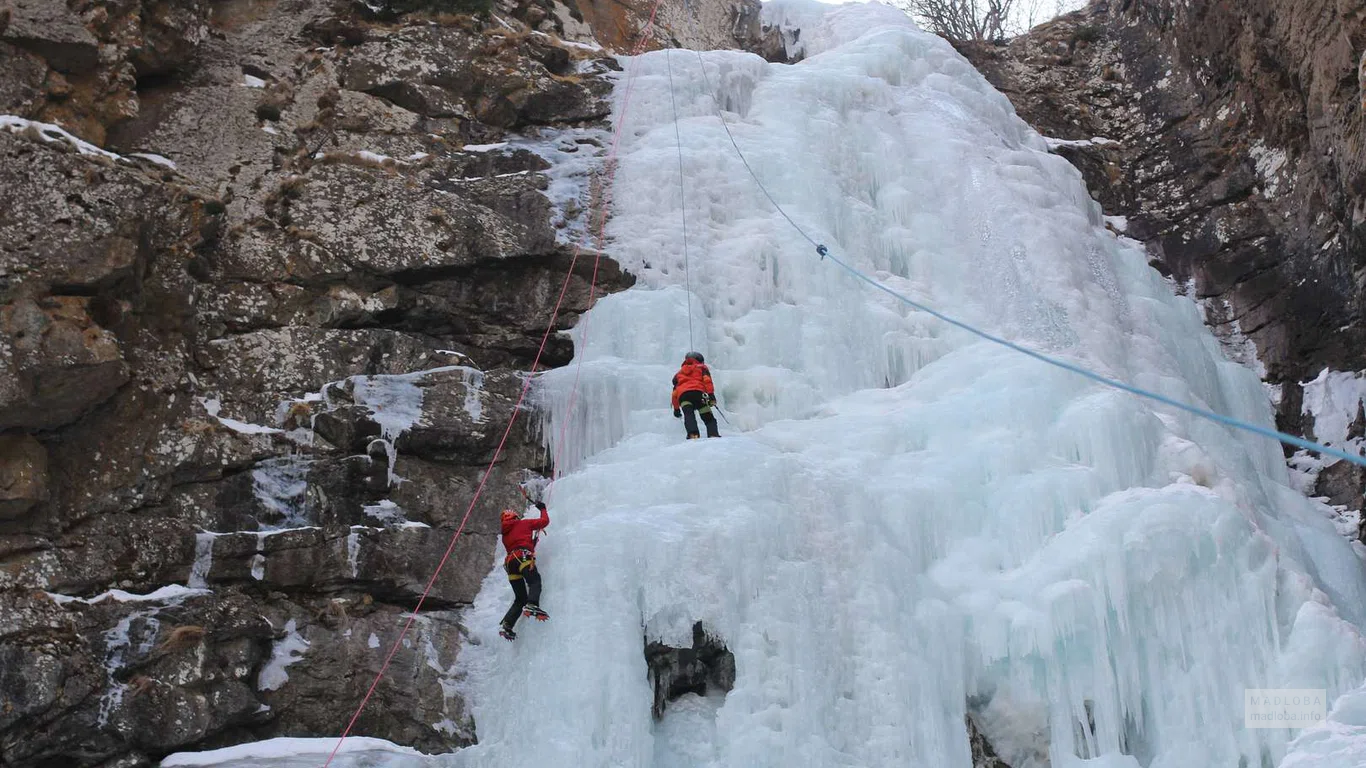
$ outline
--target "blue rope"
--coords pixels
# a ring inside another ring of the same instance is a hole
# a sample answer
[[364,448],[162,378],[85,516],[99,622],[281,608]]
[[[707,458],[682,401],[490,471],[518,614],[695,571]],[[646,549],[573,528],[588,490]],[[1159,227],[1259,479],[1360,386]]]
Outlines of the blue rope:
[[913,300],[877,281],[828,252],[826,246],[818,245],[817,252],[823,260],[828,259],[857,278],[912,307],[991,342],[1113,388],[1168,405],[1212,421],[1267,437],[1278,441],[1366,466],[1366,458],[1269,428],[1202,408],[1104,376],[1081,366],[1049,356],[979,329]]
[[[1170,406],[1208,420],[1275,440],[1290,445],[1347,461],[1366,468],[1366,457],[1351,453],[1276,430],[1196,406],[1107,377],[1079,365],[1055,358],[977,328],[914,300],[881,283],[830,253],[828,248],[811,237],[779,205],[749,164],[729,128],[719,106],[719,100],[713,96],[715,112],[745,168],[772,205],[804,239],[816,246],[816,251],[822,261],[828,259],[855,277],[911,307],[993,343],[1048,364],[1079,375],[1098,383]],[[699,63],[708,92],[713,94],[702,58],[698,51]]]

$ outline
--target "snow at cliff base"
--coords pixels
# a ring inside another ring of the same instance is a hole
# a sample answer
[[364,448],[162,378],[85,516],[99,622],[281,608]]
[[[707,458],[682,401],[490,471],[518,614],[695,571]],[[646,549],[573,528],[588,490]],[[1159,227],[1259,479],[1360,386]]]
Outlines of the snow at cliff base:
[[[1256,374],[1224,358],[1194,306],[1151,270],[1140,247],[1109,232],[1080,178],[951,47],[886,6],[820,6],[780,2],[765,11],[800,43],[805,60],[789,67],[737,52],[656,51],[643,56],[623,119],[624,76],[614,119],[625,121],[608,251],[640,280],[632,290],[603,298],[575,329],[576,363],[544,375],[545,431],[565,470],[549,500],[553,523],[539,550],[549,624],[523,620],[515,644],[497,638],[497,622],[512,596],[503,572],[494,567],[467,618],[474,639],[460,654],[480,744],[429,762],[459,766],[971,766],[964,719],[969,710],[1010,766],[1196,768],[1277,765],[1297,731],[1244,728],[1245,688],[1326,688],[1330,703],[1366,678],[1361,562],[1314,503],[1290,489],[1279,446],[1108,389],[977,339],[899,304],[820,260],[749,178],[713,110],[718,103],[751,165],[786,211],[832,251],[896,289],[985,329],[1142,387],[1270,426],[1271,410]],[[642,644],[647,638],[687,647],[697,620],[734,653],[737,677],[729,694],[683,697],[656,723]],[[726,416],[720,440],[686,441],[669,408],[669,379],[689,347],[706,354]],[[1362,719],[1355,704],[1323,739],[1302,736],[1295,749],[1328,748]],[[681,196],[668,70],[672,69],[686,185]],[[687,269],[680,205],[687,208]],[[1298,765],[1356,765],[1327,758]]]

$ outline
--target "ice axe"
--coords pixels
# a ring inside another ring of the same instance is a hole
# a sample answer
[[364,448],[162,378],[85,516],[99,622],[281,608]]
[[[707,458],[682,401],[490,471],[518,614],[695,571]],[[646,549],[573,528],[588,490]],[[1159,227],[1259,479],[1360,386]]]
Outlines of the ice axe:
[[721,415],[723,420],[725,421],[728,426],[733,426],[729,420],[716,402],[713,397],[711,406],[717,413]]
[[535,503],[527,487],[535,487],[538,491],[537,496],[544,500],[546,495],[545,491],[549,489],[550,481],[543,477],[529,470],[524,469],[522,472],[522,479],[514,482],[526,500]]
[[[526,489],[519,481],[516,485],[526,501],[531,504],[535,504],[538,502],[533,501]],[[535,532],[534,535],[537,539],[546,535],[547,531],[544,529]]]
[[525,500],[529,503],[535,504],[536,503],[531,497],[524,486],[520,483],[515,483]]

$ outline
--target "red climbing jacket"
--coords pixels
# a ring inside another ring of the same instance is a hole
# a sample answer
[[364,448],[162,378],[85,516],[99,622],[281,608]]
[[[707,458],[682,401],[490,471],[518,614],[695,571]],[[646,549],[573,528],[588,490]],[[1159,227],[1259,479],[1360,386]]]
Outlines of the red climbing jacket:
[[519,550],[526,550],[534,554],[536,543],[534,532],[546,528],[550,522],[545,504],[537,503],[540,513],[539,519],[518,519],[505,521],[501,528],[502,541],[509,558]]
[[680,398],[683,393],[690,391],[699,391],[711,396],[715,394],[712,380],[709,369],[704,363],[689,358],[684,360],[682,365],[677,374],[673,377],[672,407],[676,409],[680,407]]

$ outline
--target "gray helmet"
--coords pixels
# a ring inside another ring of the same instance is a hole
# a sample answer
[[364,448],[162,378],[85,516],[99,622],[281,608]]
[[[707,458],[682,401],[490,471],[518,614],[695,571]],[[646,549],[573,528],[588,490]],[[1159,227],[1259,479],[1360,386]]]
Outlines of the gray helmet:
[[699,363],[704,363],[705,361],[703,356],[700,352],[692,351],[685,355],[685,359],[689,359],[697,361]]

